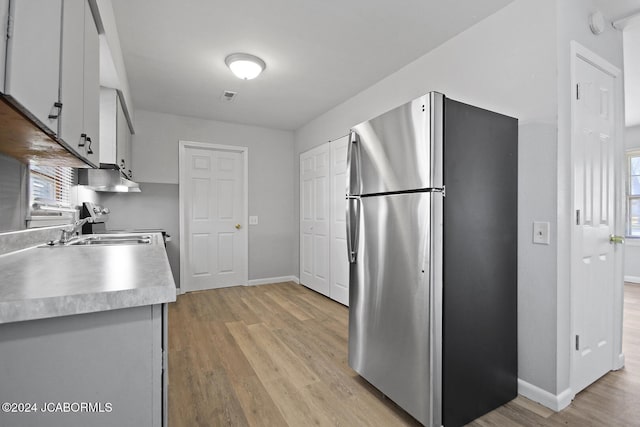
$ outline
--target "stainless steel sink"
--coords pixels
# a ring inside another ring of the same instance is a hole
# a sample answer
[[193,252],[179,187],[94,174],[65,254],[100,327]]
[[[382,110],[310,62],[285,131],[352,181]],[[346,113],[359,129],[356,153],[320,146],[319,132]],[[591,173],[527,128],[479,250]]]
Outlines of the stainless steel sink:
[[82,238],[78,240],[72,241],[67,244],[68,246],[87,245],[127,245],[150,244],[153,236],[147,235],[96,235]]
[[92,245],[127,245],[148,244],[152,243],[150,239],[138,238],[130,238],[128,239],[84,239],[76,241],[70,242],[67,246]]
[[97,235],[81,236],[78,238],[63,244],[56,242],[50,242],[42,247],[52,246],[59,247],[82,246],[90,246],[99,245],[103,246],[114,245],[144,245],[151,244],[154,238],[152,235],[144,234],[127,234],[123,235]]

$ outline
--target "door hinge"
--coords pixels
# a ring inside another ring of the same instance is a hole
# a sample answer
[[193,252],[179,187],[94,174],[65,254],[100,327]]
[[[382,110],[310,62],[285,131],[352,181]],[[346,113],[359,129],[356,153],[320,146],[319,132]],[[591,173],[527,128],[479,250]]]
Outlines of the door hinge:
[[578,84],[580,83],[576,84],[576,99],[579,100],[580,98],[580,84]]
[[577,352],[580,348],[579,343],[579,335],[576,335],[575,338],[575,349]]
[[576,225],[580,225],[580,210],[576,210]]

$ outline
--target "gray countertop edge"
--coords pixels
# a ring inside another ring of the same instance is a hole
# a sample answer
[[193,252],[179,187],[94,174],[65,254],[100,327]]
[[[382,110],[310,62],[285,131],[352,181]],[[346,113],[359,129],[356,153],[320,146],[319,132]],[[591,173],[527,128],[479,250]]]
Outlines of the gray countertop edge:
[[171,286],[157,286],[141,288],[70,295],[0,302],[0,324],[89,313],[167,303],[176,301],[176,288]]

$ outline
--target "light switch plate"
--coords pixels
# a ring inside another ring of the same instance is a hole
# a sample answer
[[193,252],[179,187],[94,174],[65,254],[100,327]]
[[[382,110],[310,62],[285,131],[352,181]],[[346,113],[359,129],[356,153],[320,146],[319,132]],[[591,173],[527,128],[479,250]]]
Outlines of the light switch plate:
[[249,216],[249,225],[257,225],[258,223],[258,216]]
[[550,222],[541,222],[535,221],[533,224],[533,244],[539,244],[550,245]]

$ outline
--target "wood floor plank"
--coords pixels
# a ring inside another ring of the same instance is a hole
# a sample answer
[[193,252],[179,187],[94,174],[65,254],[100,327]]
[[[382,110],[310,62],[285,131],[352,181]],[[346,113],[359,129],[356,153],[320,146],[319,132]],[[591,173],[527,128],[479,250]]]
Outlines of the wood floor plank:
[[271,331],[262,324],[255,324],[247,327],[249,334],[257,345],[263,350],[276,365],[281,367],[281,374],[288,378],[296,387],[301,388],[314,382],[318,381],[318,377],[308,368],[304,361],[279,340]]
[[[347,360],[348,311],[345,307],[292,282],[260,286],[231,288],[180,295],[177,302],[169,306],[169,423],[172,427],[213,426],[354,426],[419,426],[418,422],[349,368]],[[568,408],[558,414],[521,396],[473,422],[468,426],[539,426],[552,427],[575,426],[640,426],[640,296],[640,285],[625,285],[625,324],[623,342],[626,364],[623,369],[608,374],[579,394]]]
[[226,326],[243,352],[245,356],[251,365],[254,371],[264,384],[270,381],[275,381],[283,377],[282,367],[276,364],[270,357],[267,352],[258,345],[251,336],[247,327],[242,321],[226,323]]
[[300,389],[295,388],[286,378],[280,378],[265,383],[265,387],[282,414],[286,421],[288,426],[331,426],[335,425],[330,420],[327,414],[321,411],[313,410],[313,404],[310,405],[312,398]]
[[261,426],[286,426],[286,422],[280,411],[260,380],[255,374],[250,376],[236,377],[231,378],[232,384],[249,425],[254,427]]

